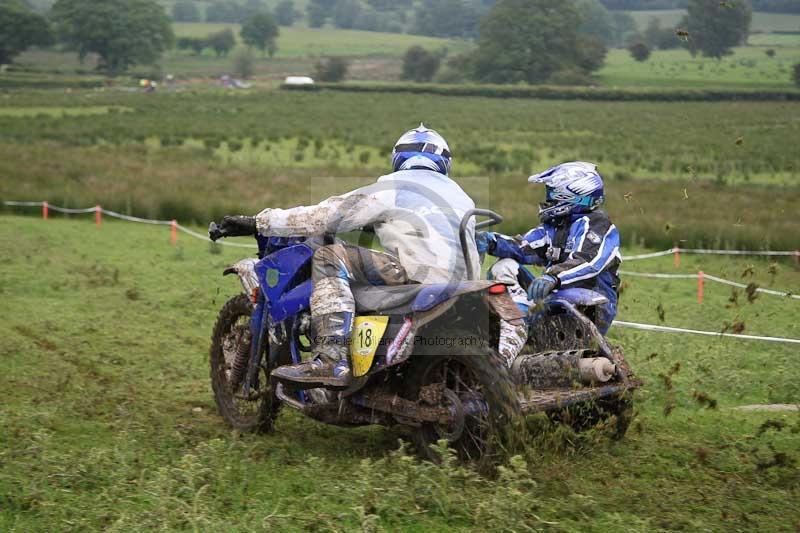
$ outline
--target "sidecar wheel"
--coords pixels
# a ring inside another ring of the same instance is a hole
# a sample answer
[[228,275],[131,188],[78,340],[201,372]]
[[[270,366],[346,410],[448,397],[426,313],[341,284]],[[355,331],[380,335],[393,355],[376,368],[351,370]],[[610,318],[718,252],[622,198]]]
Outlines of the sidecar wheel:
[[242,363],[241,358],[244,354],[249,354],[251,341],[249,325],[253,307],[247,296],[241,293],[227,301],[219,313],[212,335],[210,351],[210,377],[216,403],[220,413],[229,425],[235,429],[250,432],[265,432],[272,429],[274,421],[278,414],[280,403],[274,396],[267,370],[261,366],[259,377],[259,390],[250,390],[250,395],[245,397],[242,385],[243,379],[236,379],[237,371],[233,368]]
[[447,428],[431,423],[423,423],[418,427],[413,428],[412,439],[420,456],[434,462],[441,462],[440,454],[430,446],[442,439],[447,440],[462,463],[471,463],[480,466],[493,464],[501,461],[511,443],[511,426],[521,420],[519,404],[506,369],[496,351],[487,346],[484,340],[469,334],[465,335],[456,333],[453,338],[470,339],[470,347],[441,348],[414,353],[406,379],[404,396],[411,400],[430,403],[430,399],[424,400],[420,396],[427,397],[426,391],[441,390],[438,400],[438,406],[445,406],[453,410],[455,422]]

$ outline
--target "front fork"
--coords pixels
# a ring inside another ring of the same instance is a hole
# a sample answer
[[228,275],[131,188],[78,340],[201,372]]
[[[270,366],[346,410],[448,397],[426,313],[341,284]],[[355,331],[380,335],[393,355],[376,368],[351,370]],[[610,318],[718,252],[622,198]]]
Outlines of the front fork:
[[252,332],[251,339],[257,339],[251,346],[244,389],[245,395],[249,395],[251,388],[259,390],[259,369],[269,329],[269,315],[263,294],[259,294],[251,319],[250,327]]
[[[280,365],[279,357],[280,353],[276,344],[282,344],[288,341],[292,360],[295,364],[301,362],[300,350],[297,345],[297,321],[292,319],[289,328],[292,334],[287,337],[284,323],[279,324],[281,331],[280,336],[274,332],[278,325],[272,323],[266,300],[262,294],[260,294],[252,316],[250,326],[253,339],[257,339],[256,343],[251,343],[251,348],[244,388],[245,395],[249,395],[250,389],[259,390],[260,386],[259,379],[259,369],[261,365],[263,354],[267,351],[269,359],[267,369],[274,369]],[[304,391],[299,391],[300,400],[305,404],[306,398]],[[270,347],[269,352],[264,348]]]

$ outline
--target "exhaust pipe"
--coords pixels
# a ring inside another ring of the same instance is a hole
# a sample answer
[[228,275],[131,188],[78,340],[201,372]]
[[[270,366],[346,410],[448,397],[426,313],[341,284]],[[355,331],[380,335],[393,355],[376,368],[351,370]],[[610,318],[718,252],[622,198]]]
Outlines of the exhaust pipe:
[[591,352],[587,350],[574,350],[570,351],[523,355],[518,357],[512,365],[511,370],[512,375],[517,383],[539,389],[572,387],[577,384],[582,385],[593,385],[610,381],[617,374],[617,367],[611,360],[605,357],[581,357]]

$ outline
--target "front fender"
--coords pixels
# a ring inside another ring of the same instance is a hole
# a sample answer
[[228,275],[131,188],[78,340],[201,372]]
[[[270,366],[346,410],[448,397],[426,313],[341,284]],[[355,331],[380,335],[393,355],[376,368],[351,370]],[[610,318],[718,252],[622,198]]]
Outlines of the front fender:
[[254,258],[247,258],[239,261],[224,271],[222,275],[237,274],[242,285],[244,291],[250,298],[253,294],[254,289],[259,288],[259,283],[258,278],[255,272],[255,266],[258,260]]

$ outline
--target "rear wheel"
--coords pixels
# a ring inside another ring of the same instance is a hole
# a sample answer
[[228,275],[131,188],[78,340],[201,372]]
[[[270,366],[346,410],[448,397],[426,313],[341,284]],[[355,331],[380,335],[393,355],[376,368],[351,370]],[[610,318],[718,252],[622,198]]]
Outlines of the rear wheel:
[[424,458],[437,462],[441,460],[438,452],[430,447],[443,438],[453,448],[461,462],[482,464],[495,462],[500,459],[504,450],[509,443],[507,437],[510,424],[518,420],[520,411],[518,401],[505,368],[495,350],[485,346],[485,340],[473,336],[455,333],[452,337],[458,341],[459,346],[415,355],[406,379],[406,398],[437,407],[446,407],[453,415],[453,422],[445,426],[433,423],[423,423],[414,429],[412,438],[419,454]]
[[245,294],[240,294],[227,301],[220,312],[213,331],[210,352],[210,376],[215,399],[221,415],[233,428],[243,431],[263,432],[270,430],[277,415],[280,403],[274,396],[267,370],[263,365],[267,359],[262,357],[262,366],[259,370],[258,389],[251,388],[246,394],[243,388],[252,342],[256,342],[252,337],[250,330],[250,322],[253,306]]

